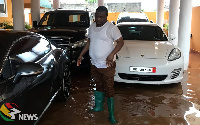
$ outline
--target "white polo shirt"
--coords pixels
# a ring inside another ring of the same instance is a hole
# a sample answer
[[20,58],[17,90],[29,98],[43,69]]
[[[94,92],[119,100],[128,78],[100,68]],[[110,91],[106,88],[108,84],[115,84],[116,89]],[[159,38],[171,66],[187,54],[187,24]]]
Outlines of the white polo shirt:
[[122,36],[120,31],[119,31],[118,27],[117,27],[111,23],[107,21],[104,25],[100,27],[96,27],[96,22],[92,23],[90,27],[89,28],[88,34],[88,38],[90,38],[89,54],[91,58],[91,62],[93,66],[94,65],[98,68],[107,68],[106,63],[106,59],[108,56],[113,50],[115,46],[114,47],[114,42]]

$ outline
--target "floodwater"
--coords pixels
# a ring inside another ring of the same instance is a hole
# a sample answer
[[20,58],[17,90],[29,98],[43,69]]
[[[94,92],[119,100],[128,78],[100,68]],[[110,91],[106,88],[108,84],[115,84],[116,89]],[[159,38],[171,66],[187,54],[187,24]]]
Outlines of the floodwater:
[[[115,115],[119,125],[200,125],[200,55],[192,53],[190,55],[189,69],[184,73],[184,78],[181,83],[177,84],[163,85],[153,85],[133,84],[115,83],[115,90],[116,94],[115,99]],[[72,85],[71,94],[66,102],[53,103],[47,111],[43,116],[37,125],[110,125],[108,118],[108,112],[106,102],[104,108],[105,110],[101,112],[88,112],[94,105],[94,95],[95,84],[90,81],[90,74],[88,69],[80,69],[77,71],[72,73]]]

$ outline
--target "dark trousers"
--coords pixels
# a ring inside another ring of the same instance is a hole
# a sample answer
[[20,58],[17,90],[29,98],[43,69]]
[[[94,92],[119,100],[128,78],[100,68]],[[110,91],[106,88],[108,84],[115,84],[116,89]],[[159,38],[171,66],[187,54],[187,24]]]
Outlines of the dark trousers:
[[115,94],[114,89],[114,79],[115,71],[116,63],[114,62],[112,67],[104,68],[97,68],[96,66],[92,65],[91,66],[91,74],[94,79],[94,80],[96,84],[96,90],[101,92],[105,92],[107,98],[108,97],[114,97]]

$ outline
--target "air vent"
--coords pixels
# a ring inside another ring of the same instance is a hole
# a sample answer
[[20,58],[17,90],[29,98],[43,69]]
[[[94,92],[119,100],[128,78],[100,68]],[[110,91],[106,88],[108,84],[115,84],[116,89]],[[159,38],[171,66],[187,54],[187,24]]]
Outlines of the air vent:
[[167,75],[142,75],[132,74],[118,73],[119,77],[122,79],[130,80],[143,81],[162,81],[166,79]]
[[177,69],[174,69],[171,73],[171,74],[170,78],[173,79],[177,78],[179,75],[181,71],[181,68]]

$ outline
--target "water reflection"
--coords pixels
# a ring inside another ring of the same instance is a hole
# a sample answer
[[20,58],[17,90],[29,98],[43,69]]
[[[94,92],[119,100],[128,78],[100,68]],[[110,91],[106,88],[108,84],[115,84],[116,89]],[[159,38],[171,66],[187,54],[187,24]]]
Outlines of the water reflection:
[[192,103],[192,107],[189,107],[189,110],[185,112],[184,119],[187,121],[188,125],[199,125],[200,123],[200,105],[196,104],[197,103]]
[[[193,60],[192,63],[195,63],[196,67],[195,68],[193,64],[184,74],[184,78],[181,83],[177,84],[165,85],[151,85],[133,84],[115,83],[115,90],[116,94],[115,99],[115,110],[116,118],[118,121],[118,125],[199,125],[200,123],[200,83],[200,75],[199,65],[200,59],[198,55],[198,61]],[[46,115],[39,125],[45,125],[49,123],[55,124],[66,125],[64,124],[73,125],[106,125],[110,124],[107,118],[108,112],[106,103],[105,103],[103,112],[95,113],[91,113],[87,112],[94,106],[94,93],[95,84],[90,82],[90,76],[83,71],[79,71],[74,73],[72,87],[72,92],[69,99],[66,103],[65,107],[61,105],[54,105],[51,109]]]
[[[182,84],[164,85],[143,85],[139,84],[137,85],[135,84],[129,85],[121,83],[121,84],[117,85],[116,88],[116,92],[118,93],[116,98],[117,102],[118,103],[116,107],[118,107],[121,109],[117,109],[119,118],[122,123],[125,124],[126,122],[134,124],[136,123],[141,125],[145,123],[150,125],[153,124],[162,124],[167,125],[171,124],[174,125],[181,124],[186,125],[186,121],[183,117],[185,113],[189,108],[192,104],[185,98],[183,98],[183,92]],[[131,120],[131,119],[135,119],[136,120]],[[131,118],[129,119],[126,118]]]

